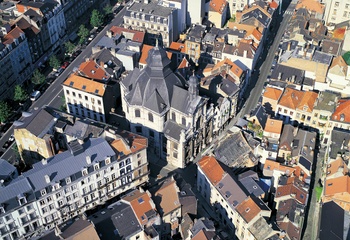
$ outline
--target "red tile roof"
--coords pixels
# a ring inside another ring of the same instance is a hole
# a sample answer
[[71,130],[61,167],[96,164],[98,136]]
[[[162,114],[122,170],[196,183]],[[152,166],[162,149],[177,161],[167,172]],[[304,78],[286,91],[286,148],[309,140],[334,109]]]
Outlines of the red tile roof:
[[181,207],[178,196],[178,190],[175,179],[170,178],[166,180],[161,187],[155,194],[156,197],[161,197],[160,206],[163,212],[163,216],[168,214]]
[[124,36],[127,38],[132,40],[136,42],[143,43],[145,35],[145,33],[144,32],[128,29],[122,27],[116,26],[112,26],[110,29],[111,33],[112,31],[113,36],[117,34],[119,34]]
[[103,96],[105,92],[105,89],[104,84],[99,82],[88,79],[84,77],[79,76],[75,74],[71,74],[63,83],[63,85],[89,93],[98,95],[99,96]]
[[[154,46],[146,45],[148,44],[143,44],[142,50],[141,51],[141,55],[139,61],[139,63],[143,64],[147,64],[146,60],[148,56],[149,51],[153,48],[154,48]],[[167,51],[167,55],[170,60],[172,56],[172,53]]]
[[210,8],[210,9],[214,10],[214,11],[219,13],[222,14],[224,9],[226,6],[228,4],[226,0],[211,0],[209,4]]
[[251,197],[248,197],[236,207],[236,211],[240,214],[245,221],[247,223],[248,223],[261,212],[261,208],[255,203]]
[[185,44],[183,43],[176,42],[172,42],[170,45],[169,49],[176,51],[180,51],[182,53],[186,53]]
[[282,94],[282,90],[271,87],[266,87],[264,92],[263,97],[267,98],[278,101],[279,99]]
[[151,199],[147,193],[148,192],[140,192],[139,190],[135,190],[123,197],[122,200],[129,202],[138,219],[140,224],[143,226],[148,222],[147,216],[146,214],[148,211],[155,210],[152,206],[153,201]]
[[350,123],[350,100],[348,99],[340,99],[338,102],[338,104],[334,112],[331,117],[332,120],[338,121],[342,121],[348,123]]
[[223,169],[220,165],[218,161],[212,156],[204,156],[198,163],[198,165],[206,176],[211,182],[215,187],[222,179],[225,174],[224,170]]
[[278,134],[281,134],[283,123],[283,121],[281,120],[279,120],[268,118],[266,122],[264,131],[266,132]]
[[336,194],[345,193],[350,194],[350,176],[343,176],[335,178],[327,179],[326,180],[324,187],[324,195],[327,196]]
[[89,60],[80,64],[79,69],[79,74],[80,74],[88,78],[89,78],[102,81],[108,80],[110,77],[109,73],[106,72],[103,67],[98,64],[93,60]]
[[25,34],[24,33],[20,28],[16,26],[16,27],[9,32],[9,33],[4,36],[2,40],[3,44],[10,44],[14,42],[14,39],[16,39],[20,38],[21,34]]

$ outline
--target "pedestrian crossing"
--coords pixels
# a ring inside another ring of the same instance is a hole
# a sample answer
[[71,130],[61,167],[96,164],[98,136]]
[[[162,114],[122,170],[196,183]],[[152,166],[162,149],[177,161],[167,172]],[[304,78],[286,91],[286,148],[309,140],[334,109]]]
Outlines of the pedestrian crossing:
[[284,14],[291,15],[293,15],[294,11],[291,11],[287,10],[287,12],[286,10]]

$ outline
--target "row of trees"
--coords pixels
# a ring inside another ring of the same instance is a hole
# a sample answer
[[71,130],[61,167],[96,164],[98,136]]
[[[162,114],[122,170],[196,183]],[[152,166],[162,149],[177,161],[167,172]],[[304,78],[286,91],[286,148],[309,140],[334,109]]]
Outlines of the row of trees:
[[[102,13],[95,9],[92,11],[90,21],[91,26],[95,28],[100,27],[103,23],[105,17],[113,13],[112,6],[108,5],[103,9]],[[5,101],[0,101],[0,122],[4,123],[8,120],[11,115],[12,110],[10,105]],[[15,87],[13,99],[16,102],[20,103],[28,99],[28,94],[26,90],[20,85],[16,85]],[[41,73],[37,68],[33,74],[31,79],[31,83],[35,85],[40,85],[45,83],[46,79],[45,75]],[[90,34],[89,30],[84,26],[86,25],[81,25],[78,30],[77,34],[79,37],[79,43],[82,44]],[[54,69],[58,69],[61,65],[62,62],[54,55],[52,55],[49,60],[49,65]],[[68,41],[64,45],[67,53],[73,53],[76,47],[72,42]],[[118,0],[118,2],[122,2],[124,0]]]

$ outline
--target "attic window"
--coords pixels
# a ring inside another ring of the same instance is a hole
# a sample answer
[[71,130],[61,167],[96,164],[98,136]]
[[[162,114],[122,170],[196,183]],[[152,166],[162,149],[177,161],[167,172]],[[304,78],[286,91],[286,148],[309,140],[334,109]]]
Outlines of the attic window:
[[3,206],[1,206],[0,209],[0,214],[1,214],[5,213],[5,210]]
[[74,82],[72,80],[69,85],[70,86],[72,87],[74,84]]
[[226,191],[225,196],[227,198],[229,198],[231,195],[232,194],[228,191]]
[[84,91],[86,89],[86,85],[83,85],[82,88]]
[[250,210],[249,206],[248,208],[245,209],[245,212],[249,212]]
[[99,92],[99,90],[97,88],[95,91],[95,94],[98,94]]
[[138,200],[139,205],[140,204],[144,202],[143,198],[141,196]]
[[219,186],[218,186],[220,190],[223,186],[223,183],[219,183]]
[[256,187],[254,184],[253,189],[257,189],[257,185]]

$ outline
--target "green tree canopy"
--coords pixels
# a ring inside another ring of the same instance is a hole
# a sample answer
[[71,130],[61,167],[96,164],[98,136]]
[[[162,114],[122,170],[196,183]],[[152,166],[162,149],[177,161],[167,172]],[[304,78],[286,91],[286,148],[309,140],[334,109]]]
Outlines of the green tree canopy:
[[78,35],[80,39],[79,40],[80,45],[82,43],[83,43],[89,34],[89,30],[82,24],[83,25],[80,25],[77,35]]
[[107,4],[103,9],[104,14],[105,16],[113,13],[113,9],[111,5],[109,4]]
[[57,69],[60,67],[61,63],[59,59],[58,59],[56,55],[52,55],[49,60],[49,64],[52,68]]
[[102,25],[103,23],[103,18],[102,14],[97,10],[95,8],[92,12],[91,16],[90,23],[93,27],[98,27]]
[[9,118],[11,113],[11,109],[9,105],[5,102],[4,101],[0,101],[0,121],[1,123],[5,123],[8,119]]
[[76,46],[75,46],[72,42],[68,41],[66,42],[65,43],[65,47],[66,53],[72,54],[73,53]]
[[21,102],[27,99],[28,98],[28,94],[27,93],[20,85],[16,85],[15,88],[14,99],[12,100]]
[[[37,68],[34,72],[32,77],[31,80],[34,85],[39,85],[45,82],[45,78],[46,79],[44,75],[41,73],[40,72]],[[50,59],[50,66],[51,64],[51,57]]]

